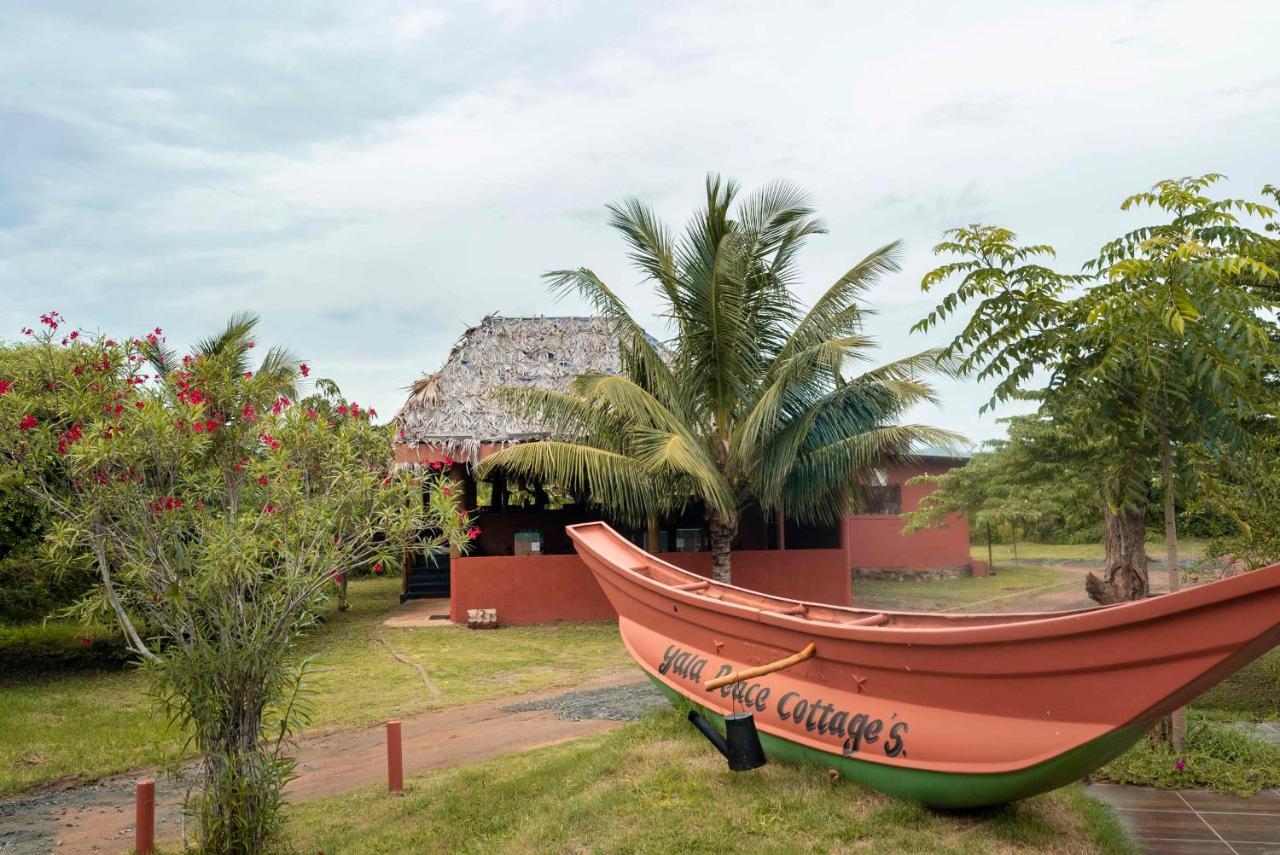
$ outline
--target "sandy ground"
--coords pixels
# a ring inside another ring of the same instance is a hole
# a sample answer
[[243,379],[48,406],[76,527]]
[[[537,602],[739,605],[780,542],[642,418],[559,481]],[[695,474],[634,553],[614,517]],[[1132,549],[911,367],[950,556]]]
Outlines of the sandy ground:
[[[425,714],[401,722],[405,775],[481,761],[501,754],[559,743],[608,730],[666,703],[648,682],[635,682],[635,671],[623,671],[580,684],[572,693],[561,690],[512,696]],[[39,791],[0,801],[0,854],[15,855],[42,853],[116,853],[128,851],[133,841],[133,804],[135,781],[149,776],[157,779],[157,840],[180,838],[184,829],[180,804],[194,768],[188,765],[177,776],[164,776],[147,769],[108,778],[90,786]],[[298,776],[287,789],[291,800],[313,800],[386,780],[385,731],[383,725],[308,735],[299,740],[294,756],[299,760]]]

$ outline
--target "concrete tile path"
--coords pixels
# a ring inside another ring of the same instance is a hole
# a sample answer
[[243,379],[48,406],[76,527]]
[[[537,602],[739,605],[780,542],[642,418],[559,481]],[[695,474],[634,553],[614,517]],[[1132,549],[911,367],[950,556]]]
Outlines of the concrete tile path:
[[1107,784],[1091,784],[1085,788],[1090,795],[1109,804],[1114,808],[1127,835],[1150,855],[1181,855],[1187,853],[1197,855],[1280,855],[1280,790],[1262,791],[1249,799],[1199,790],[1164,790]]

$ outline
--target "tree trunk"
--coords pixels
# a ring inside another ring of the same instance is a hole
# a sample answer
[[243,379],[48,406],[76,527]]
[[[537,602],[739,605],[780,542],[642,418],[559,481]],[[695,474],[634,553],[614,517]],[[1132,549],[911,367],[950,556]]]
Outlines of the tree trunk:
[[[1164,510],[1165,538],[1166,542],[1170,593],[1180,589],[1180,572],[1175,507],[1175,490],[1173,481],[1172,450],[1167,425],[1161,431],[1162,486]],[[1187,726],[1185,708],[1179,708],[1170,714],[1169,729],[1170,740],[1175,751],[1183,751],[1185,747]]]
[[1146,508],[1124,509],[1117,513],[1108,506],[1103,507],[1106,561],[1102,578],[1092,573],[1087,576],[1085,586],[1090,598],[1103,605],[1145,598],[1149,590],[1145,546],[1145,526]]
[[647,527],[646,548],[649,553],[654,554],[660,552],[660,524],[658,514],[651,514],[647,519]]
[[712,577],[716,582],[727,583],[731,582],[731,543],[737,532],[737,523],[726,521],[720,512],[714,508],[709,507],[706,514],[710,544],[712,565]]

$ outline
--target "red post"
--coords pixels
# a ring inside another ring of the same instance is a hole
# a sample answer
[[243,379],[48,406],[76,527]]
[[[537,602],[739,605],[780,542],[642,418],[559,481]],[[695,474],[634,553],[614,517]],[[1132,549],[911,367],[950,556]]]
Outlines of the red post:
[[155,823],[155,779],[145,779],[137,782],[136,787],[135,810],[135,850],[138,855],[151,855],[154,851]]
[[388,786],[390,792],[401,792],[403,788],[403,768],[401,734],[401,722],[397,720],[391,720],[386,723],[388,775]]

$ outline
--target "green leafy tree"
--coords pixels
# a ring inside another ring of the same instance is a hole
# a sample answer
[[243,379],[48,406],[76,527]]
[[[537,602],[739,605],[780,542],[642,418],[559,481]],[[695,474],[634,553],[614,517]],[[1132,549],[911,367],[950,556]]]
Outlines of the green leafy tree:
[[283,787],[293,772],[288,740],[306,718],[305,695],[300,692],[308,663],[297,654],[298,635],[314,622],[338,575],[373,552],[394,563],[424,527],[443,532],[434,546],[462,542],[465,522],[437,478],[424,490],[408,473],[388,472],[390,434],[354,407],[329,417],[279,396],[279,374],[256,375],[230,350],[185,358],[156,379],[143,373],[155,348],[164,344],[160,331],[130,343],[64,332],[61,316],[49,313],[30,360],[7,378],[0,402],[0,453],[23,477],[50,520],[50,546],[56,555],[92,561],[100,584],[79,609],[86,616],[107,612],[117,620],[169,714],[188,734],[202,758],[199,789],[188,799],[200,852],[257,853],[277,845]]
[[586,267],[546,274],[556,293],[577,293],[612,324],[619,339],[624,371],[618,375],[583,374],[565,394],[526,387],[501,392],[507,407],[549,424],[557,438],[510,447],[487,459],[481,470],[501,468],[583,494],[621,517],[638,522],[692,497],[705,505],[715,579],[730,579],[730,551],[742,509],[750,503],[806,521],[835,521],[862,478],[920,442],[948,445],[958,437],[949,431],[898,422],[911,407],[933,397],[924,377],[940,366],[933,350],[853,374],[849,367],[869,359],[873,344],[864,331],[862,295],[882,274],[897,270],[897,243],[878,249],[854,265],[806,310],[796,301],[797,257],[808,237],[826,231],[804,194],[786,183],[770,184],[739,202],[737,185],[711,175],[706,182],[706,205],[692,217],[679,240],[642,202],[632,198],[610,207],[610,223],[625,239],[631,261],[654,287],[676,332],[666,349],[650,338],[616,293]]
[[1106,244],[1080,275],[1061,275],[1039,261],[1053,254],[1048,245],[1020,246],[1009,230],[979,225],[952,230],[936,252],[960,256],[924,277],[925,291],[958,275],[960,282],[916,328],[925,330],[974,302],[971,318],[948,349],[965,373],[998,380],[991,404],[1030,393],[1039,397],[1046,414],[1075,423],[1097,450],[1107,558],[1103,577],[1089,576],[1087,590],[1097,602],[1115,602],[1147,595],[1148,583],[1144,544],[1147,505],[1153,480],[1161,480],[1171,561],[1171,584],[1176,587],[1175,469],[1180,448],[1209,441],[1224,454],[1248,449],[1250,424],[1273,406],[1273,396],[1264,381],[1275,369],[1273,298],[1263,285],[1275,283],[1276,271],[1265,262],[1275,254],[1275,240],[1240,223],[1239,214],[1269,219],[1273,209],[1246,200],[1210,198],[1205,191],[1221,177],[1212,175],[1164,181],[1124,201],[1123,210],[1151,205],[1167,216],[1164,222],[1137,228]]
[[937,475],[918,476],[912,482],[932,484],[936,488],[922,499],[917,509],[904,515],[908,531],[940,525],[956,512],[964,513],[976,530],[1008,528],[1012,537],[1016,528],[1040,539],[1069,538],[1083,531],[1096,536],[1100,506],[1095,485],[1101,476],[1095,450],[1074,427],[1039,414],[1006,418],[1008,438],[989,441],[964,465]]

